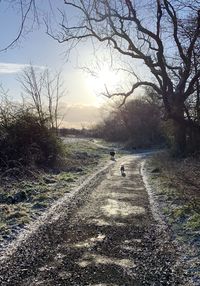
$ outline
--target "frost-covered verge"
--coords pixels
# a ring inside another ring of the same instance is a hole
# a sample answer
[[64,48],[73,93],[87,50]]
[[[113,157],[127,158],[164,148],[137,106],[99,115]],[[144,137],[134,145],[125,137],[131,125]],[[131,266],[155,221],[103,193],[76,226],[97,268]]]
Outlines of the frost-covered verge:
[[64,158],[64,163],[60,168],[43,170],[33,169],[28,177],[21,173],[19,177],[14,174],[7,176],[3,176],[0,173],[0,251],[4,249],[22,233],[28,229],[34,223],[55,204],[62,198],[70,196],[73,191],[87,180],[89,176],[104,167],[110,160],[110,156],[109,151],[111,147],[104,142],[100,142],[89,139],[77,139],[65,141],[66,149],[66,158]]
[[166,154],[159,154],[145,158],[142,165],[142,173],[145,184],[149,194],[149,198],[154,216],[160,226],[166,230],[171,236],[171,238],[179,250],[181,263],[182,263],[187,285],[200,285],[200,211],[199,190],[195,186],[199,186],[197,181],[199,169],[197,165],[199,163],[189,160],[171,161]]

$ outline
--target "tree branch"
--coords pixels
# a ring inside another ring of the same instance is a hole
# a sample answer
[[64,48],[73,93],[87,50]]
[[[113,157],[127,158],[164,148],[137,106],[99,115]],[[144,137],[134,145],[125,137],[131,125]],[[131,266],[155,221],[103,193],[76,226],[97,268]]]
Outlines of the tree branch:
[[20,38],[21,37],[24,30],[25,24],[28,16],[30,12],[32,7],[33,7],[33,8],[36,13],[36,9],[35,0],[30,0],[30,1],[27,8],[25,12],[24,13],[24,9],[23,0],[20,0],[21,12],[21,23],[19,31],[17,35],[14,40],[10,41],[12,42],[10,43],[4,48],[0,50],[0,52],[6,51],[10,48],[13,47]]
[[160,88],[155,84],[151,82],[145,81],[139,81],[141,82],[136,82],[128,92],[123,92],[113,93],[111,94],[108,90],[106,86],[106,93],[104,95],[110,98],[114,96],[123,96],[124,98],[124,102],[125,102],[127,98],[131,95],[132,95],[136,88],[137,89],[138,87],[145,86],[149,86],[153,88],[158,94],[162,94],[162,92]]

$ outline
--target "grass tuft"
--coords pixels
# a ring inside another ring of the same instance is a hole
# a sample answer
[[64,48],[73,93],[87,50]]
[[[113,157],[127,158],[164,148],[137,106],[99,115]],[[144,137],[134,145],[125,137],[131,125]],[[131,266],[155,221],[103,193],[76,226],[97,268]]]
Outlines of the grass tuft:
[[186,227],[193,230],[200,230],[200,214],[198,213],[196,213],[192,215],[188,220],[186,224]]

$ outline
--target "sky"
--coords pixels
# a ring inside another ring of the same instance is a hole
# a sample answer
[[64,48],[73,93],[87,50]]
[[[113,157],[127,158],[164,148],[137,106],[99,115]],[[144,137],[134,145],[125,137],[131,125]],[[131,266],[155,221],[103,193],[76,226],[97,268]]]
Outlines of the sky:
[[[98,56],[94,55],[94,50],[92,44],[88,42],[79,45],[72,50],[68,58],[67,53],[68,47],[67,43],[60,44],[49,36],[47,35],[45,26],[42,19],[48,14],[55,21],[60,22],[60,18],[56,16],[57,7],[63,9],[63,0],[51,1],[52,5],[57,6],[49,8],[49,0],[38,0],[38,13],[40,21],[40,25],[35,25],[31,30],[32,18],[27,21],[25,31],[17,44],[5,51],[0,51],[0,82],[11,98],[19,101],[21,98],[22,88],[18,79],[23,69],[30,64],[42,69],[46,67],[53,72],[62,70],[62,76],[64,83],[64,87],[66,91],[66,96],[62,100],[62,109],[65,116],[63,123],[65,126],[78,127],[86,127],[100,120],[101,116],[101,106],[107,104],[107,99],[99,93],[104,90],[105,84],[113,88],[120,82],[120,77],[119,73],[110,71],[110,62],[105,60],[105,51],[101,51]],[[10,5],[8,0],[0,1],[0,49],[6,47],[16,36],[18,32],[20,24],[20,16],[18,7],[14,4]],[[98,61],[97,78],[85,71],[85,67],[95,66]],[[72,11],[68,10],[67,12],[71,15]]]

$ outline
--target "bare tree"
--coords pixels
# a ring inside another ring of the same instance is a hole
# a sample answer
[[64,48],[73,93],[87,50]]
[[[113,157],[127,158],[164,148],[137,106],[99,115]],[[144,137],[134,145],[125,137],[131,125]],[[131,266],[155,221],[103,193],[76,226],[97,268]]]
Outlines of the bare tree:
[[65,92],[61,78],[61,72],[57,73],[56,75],[52,75],[48,69],[41,70],[37,69],[32,66],[28,66],[30,67],[25,68],[23,72],[19,78],[19,80],[22,86],[26,96],[31,100],[31,106],[36,112],[40,120],[41,124],[42,124],[48,119],[51,128],[57,131],[60,124],[63,118],[63,115],[60,119],[59,112],[59,106],[60,100],[65,94]]
[[[19,40],[25,31],[27,32],[30,29],[31,30],[35,22],[39,23],[38,18],[37,9],[35,0],[11,0],[6,2],[10,9],[11,8],[15,10],[18,14],[20,19],[20,23],[15,37],[8,43],[4,46],[0,46],[0,52],[5,51],[14,46]],[[0,2],[0,6],[5,2],[7,1],[1,1]],[[29,21],[29,24],[26,23]],[[28,25],[30,25],[29,29],[28,26]],[[31,21],[30,23],[30,19],[31,17]]]
[[14,112],[13,112],[16,108],[16,106],[11,101],[9,98],[8,93],[8,91],[4,89],[2,85],[0,85],[0,127],[3,129],[7,127],[10,120],[12,120]]
[[[58,33],[52,34],[52,30],[47,32],[61,43],[71,41],[76,44],[80,41],[89,38],[93,38],[101,42],[106,42],[108,46],[114,49],[125,57],[143,62],[150,72],[149,80],[140,80],[137,77],[130,90],[110,94],[107,89],[107,96],[124,96],[124,101],[139,87],[149,86],[155,90],[158,95],[162,97],[164,107],[166,112],[165,118],[173,120],[174,129],[175,147],[177,151],[181,153],[185,152],[186,144],[186,133],[188,128],[195,130],[196,134],[200,135],[200,127],[198,122],[187,117],[186,104],[189,98],[193,96],[197,88],[197,82],[200,75],[200,70],[195,68],[193,61],[194,52],[200,35],[200,19],[199,0],[184,0],[180,1],[170,0],[134,0],[64,0],[66,8],[74,9],[77,20],[70,21],[72,17],[67,18],[67,13],[62,12],[61,28]],[[191,18],[191,12],[193,16],[193,32],[188,35],[186,32],[188,24],[185,20]]]
[[47,95],[48,103],[48,109],[49,119],[51,124],[51,128],[56,130],[57,133],[59,126],[61,123],[63,119],[64,115],[60,118],[59,113],[59,107],[60,99],[65,96],[65,91],[63,87],[63,83],[61,79],[61,72],[59,72],[54,76],[52,77],[48,69],[45,72],[45,87]]
[[45,72],[43,71],[36,72],[36,71],[33,66],[28,66],[30,67],[25,68],[19,78],[19,80],[22,86],[25,93],[31,101],[31,105],[32,109],[35,109],[41,123],[44,123],[45,119],[45,115],[42,98],[45,80]]

